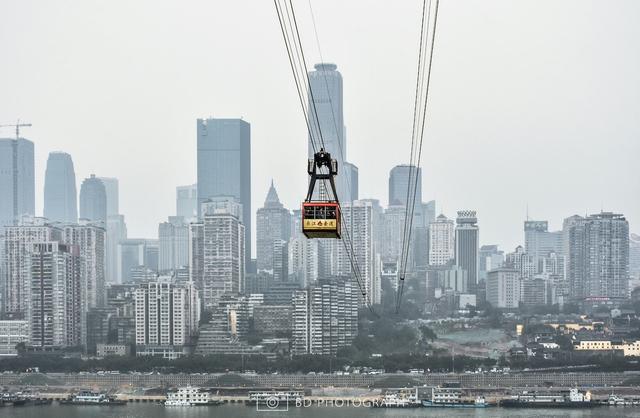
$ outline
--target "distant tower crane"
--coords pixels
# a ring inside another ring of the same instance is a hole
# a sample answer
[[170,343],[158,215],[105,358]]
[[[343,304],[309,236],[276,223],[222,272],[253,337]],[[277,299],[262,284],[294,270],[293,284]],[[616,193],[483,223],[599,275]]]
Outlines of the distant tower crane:
[[12,174],[13,196],[13,213],[14,223],[18,220],[18,174],[18,141],[20,137],[20,127],[30,127],[33,125],[30,123],[21,123],[19,119],[18,119],[16,124],[6,124],[0,125],[0,128],[7,127],[15,127],[16,136],[14,141],[12,141]]

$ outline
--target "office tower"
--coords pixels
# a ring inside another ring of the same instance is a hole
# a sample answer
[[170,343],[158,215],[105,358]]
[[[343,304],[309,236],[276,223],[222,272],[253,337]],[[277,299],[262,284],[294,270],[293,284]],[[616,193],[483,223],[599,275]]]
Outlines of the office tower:
[[119,215],[119,183],[117,178],[103,177],[97,177],[103,184],[105,189],[106,197],[106,209],[107,217]]
[[508,308],[515,309],[519,307],[521,292],[521,280],[520,272],[514,269],[508,268],[499,268],[488,272],[486,287],[486,300],[495,308]]
[[22,215],[35,215],[35,186],[34,163],[34,143],[24,138],[12,139],[0,139],[0,197],[0,226],[13,225],[17,224]]
[[242,206],[231,197],[219,197],[210,199],[202,205],[202,217],[200,223],[191,223],[190,248],[191,266],[190,270],[191,280],[199,286],[205,309],[211,309],[223,294],[236,294],[244,291],[245,271],[245,255],[244,226],[241,221],[243,212]]
[[191,282],[174,282],[168,277],[161,277],[156,280],[141,284],[135,292],[136,320],[136,352],[138,356],[151,355],[157,355],[166,358],[176,358],[188,354],[192,339],[196,335],[200,318],[200,311],[199,292]]
[[118,242],[117,259],[117,264],[118,276],[117,283],[125,283],[134,281],[136,274],[140,274],[141,270],[153,276],[158,270],[159,245],[158,240],[144,239],[125,239]]
[[111,215],[113,216],[108,216],[106,224],[106,236],[105,273],[105,279],[107,283],[115,284],[119,282],[121,274],[119,272],[118,265],[118,244],[123,240],[127,240],[127,229],[124,216],[122,215]]
[[412,201],[415,192],[415,199],[413,207],[413,226],[418,227],[422,226],[425,227],[427,226],[425,217],[423,213],[422,194],[422,169],[418,167],[410,165],[397,165],[390,170],[389,175],[389,206],[394,205],[398,205],[407,206],[407,191]]
[[32,244],[39,242],[59,241],[62,236],[61,230],[47,224],[45,218],[23,217],[18,226],[10,226],[5,228],[4,246],[3,311],[8,314],[12,314],[24,318],[29,304],[30,290],[27,265],[32,248]]
[[77,195],[75,173],[72,159],[69,154],[62,152],[53,152],[49,154],[45,176],[44,197],[44,217],[52,221],[72,223],[77,222],[78,217],[77,208]]
[[190,222],[198,217],[197,183],[192,185],[180,186],[176,187],[176,215],[183,218],[188,222]]
[[44,241],[31,244],[28,257],[29,263],[27,267],[28,274],[29,296],[27,300],[31,335],[30,345],[40,349],[74,347],[81,345],[84,337],[82,318],[82,293],[80,257],[77,246],[60,243],[56,241]]
[[106,299],[105,290],[105,239],[106,231],[101,224],[94,224],[85,220],[81,220],[79,224],[67,224],[62,227],[63,233],[62,241],[67,244],[71,244],[77,247],[80,260],[81,281],[83,300],[83,312],[86,313],[89,308],[96,308],[104,305]]
[[563,244],[563,235],[562,231],[548,232],[548,221],[524,221],[525,244],[524,248],[525,252],[531,256],[536,269],[536,273],[540,272],[540,265],[543,258],[547,257],[553,252],[562,256],[564,247]]
[[503,266],[504,260],[504,252],[498,249],[498,245],[484,245],[480,247],[479,254],[479,280],[486,280],[488,271],[498,268]]
[[[374,225],[376,210],[372,201],[368,200],[357,200],[350,204],[342,204],[343,230],[343,237],[349,236],[348,245],[358,265],[360,284],[366,293],[367,301],[372,304],[380,304],[381,293],[379,271],[375,268],[376,256],[376,250],[374,240],[376,233]],[[347,253],[343,242],[339,240],[328,240],[332,247],[332,252],[329,272],[331,276],[347,276],[356,278],[350,258]],[[360,302],[364,306],[366,302],[363,298]]]
[[429,225],[430,246],[429,253],[429,264],[432,266],[440,266],[449,264],[455,259],[455,242],[454,225],[453,221],[448,219],[443,213],[437,217],[435,221]]
[[349,346],[357,335],[358,308],[359,304],[357,286],[348,277],[341,277],[330,280],[322,278],[316,285],[303,290],[295,291],[293,295],[292,310],[293,329],[291,350],[294,355],[314,354],[321,355],[335,355],[340,348]]
[[282,264],[278,265],[274,265],[274,251],[281,246],[274,246],[274,242],[284,241],[285,243],[289,241],[291,234],[291,214],[280,202],[272,180],[263,208],[258,209],[256,216],[257,268],[258,273],[264,272],[275,275],[275,269],[282,269]]
[[464,210],[466,211],[458,211],[457,215],[455,233],[455,264],[468,272],[470,290],[474,292],[478,282],[479,260],[479,230],[477,224],[476,211]]
[[344,186],[346,191],[343,195],[339,195],[341,201],[348,202],[359,199],[359,171],[358,167],[354,164],[345,161],[342,168],[339,167],[339,175],[341,169],[342,175],[344,178]]
[[[315,70],[308,72],[309,82],[309,116],[313,132],[322,132],[325,148],[339,164],[339,170],[343,165],[346,155],[346,143],[344,138],[343,99],[343,83],[342,76],[335,64],[325,63],[319,63],[314,66]],[[309,146],[309,158],[313,159],[313,154],[320,150],[314,150],[310,137]],[[317,121],[314,117],[317,112]]]
[[252,228],[251,181],[251,157],[250,124],[240,119],[197,119],[197,132],[198,136],[197,145],[197,185],[198,207],[200,218],[202,218],[202,203],[211,198],[223,196],[233,196],[242,206],[243,215],[240,220],[244,226],[244,237],[245,247],[244,262],[248,264],[251,260],[251,232]]
[[421,168],[409,165],[399,165],[392,168],[389,177],[389,205],[407,205],[407,192],[412,201],[415,192],[414,216],[421,212],[422,198],[422,175]]
[[106,189],[102,181],[93,174],[92,174],[90,178],[86,178],[81,185],[80,196],[80,218],[90,220],[96,222],[102,222],[106,223],[107,217],[107,200]]
[[159,253],[158,270],[161,272],[172,270],[189,265],[188,255],[189,243],[189,227],[182,216],[170,216],[167,222],[160,223],[158,231],[159,241]]
[[623,215],[609,212],[603,212],[583,218],[576,219],[569,228],[569,279],[572,298],[579,300],[590,298],[627,298],[629,271],[629,225]]
[[[311,160],[315,152],[320,151],[319,147],[324,147],[338,163],[338,173],[344,173],[336,178],[336,189],[341,202],[347,203],[358,199],[358,170],[356,166],[348,162],[346,150],[346,129],[344,124],[343,103],[343,83],[342,76],[335,64],[327,63],[319,63],[314,66],[314,70],[308,72],[309,82],[309,121],[312,131],[316,133],[315,146],[309,136],[308,155]],[[324,185],[320,184],[319,190],[315,191],[314,195],[318,194],[320,190],[324,190]],[[320,140],[320,131],[322,135],[322,144]]]

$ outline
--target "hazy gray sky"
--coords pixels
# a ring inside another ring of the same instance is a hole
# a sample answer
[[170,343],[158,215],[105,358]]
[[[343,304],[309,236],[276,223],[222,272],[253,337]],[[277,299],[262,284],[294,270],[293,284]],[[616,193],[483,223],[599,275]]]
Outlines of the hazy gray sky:
[[[61,149],[73,156],[78,183],[90,174],[120,178],[120,205],[132,237],[157,237],[157,224],[175,211],[175,186],[196,182],[196,117],[244,117],[252,126],[254,208],[261,207],[272,177],[285,206],[296,208],[305,196],[307,137],[272,1],[53,1],[5,0],[0,3],[0,124],[19,118],[35,124],[23,133],[36,144],[36,209],[42,214],[44,171],[48,152]],[[482,243],[498,243],[507,250],[522,241],[522,223],[527,202],[532,219],[548,219],[552,228],[560,228],[563,217],[608,209],[626,214],[634,231],[639,231],[640,211],[638,159],[640,147],[640,1],[441,0],[434,62],[429,119],[423,154],[423,197],[437,200],[438,210],[452,217],[457,209],[469,208],[478,210]],[[408,162],[421,1],[364,1],[312,0],[325,60],[335,62],[343,75],[348,159],[360,167],[360,197],[379,199],[386,206],[388,172],[393,165]],[[295,0],[309,66],[319,60],[307,0]]]

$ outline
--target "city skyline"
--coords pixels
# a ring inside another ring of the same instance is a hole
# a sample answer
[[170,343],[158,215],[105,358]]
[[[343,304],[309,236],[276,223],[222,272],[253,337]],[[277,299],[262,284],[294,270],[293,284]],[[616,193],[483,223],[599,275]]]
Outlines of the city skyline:
[[[623,1],[597,15],[607,24],[617,23],[601,40],[591,33],[593,3],[582,3],[582,12],[571,34],[563,33],[564,22],[578,3],[565,2],[552,18],[528,2],[517,6],[498,1],[487,6],[472,3],[465,9],[452,3],[443,5],[441,42],[435,53],[432,127],[423,161],[424,200],[436,199],[439,211],[452,218],[459,208],[477,209],[483,231],[481,243],[511,248],[522,241],[521,222],[528,206],[531,219],[548,219],[552,230],[558,230],[565,216],[610,211],[625,213],[634,233],[640,203],[624,190],[638,188],[638,177],[632,173],[633,155],[637,155],[636,126],[627,109],[636,109],[636,90],[623,85],[638,68],[637,53],[626,33],[635,31],[624,17],[634,15],[638,4]],[[120,179],[122,213],[126,215],[131,237],[153,237],[158,224],[173,212],[175,186],[195,183],[195,130],[192,120],[205,116],[243,117],[252,124],[253,156],[266,155],[275,143],[288,164],[278,167],[257,161],[252,172],[252,202],[260,202],[273,177],[285,207],[295,209],[304,195],[306,175],[290,176],[306,159],[307,138],[282,50],[277,48],[279,35],[268,4],[249,7],[245,2],[220,9],[231,17],[246,14],[247,21],[264,32],[264,39],[250,41],[243,38],[226,45],[217,42],[219,56],[214,60],[196,54],[207,39],[216,39],[216,31],[238,31],[222,21],[219,29],[198,29],[217,25],[195,25],[181,38],[168,42],[173,48],[161,50],[155,40],[136,32],[157,33],[156,22],[141,22],[137,17],[147,8],[136,5],[123,22],[123,35],[109,40],[90,30],[82,41],[69,36],[86,26],[81,18],[60,15],[43,4],[35,14],[30,2],[4,7],[8,22],[4,28],[15,36],[1,38],[0,43],[17,65],[2,69],[4,80],[33,79],[28,73],[46,63],[52,70],[28,86],[23,83],[2,85],[8,99],[0,105],[3,124],[21,117],[35,125],[20,132],[36,145],[36,214],[41,214],[45,164],[47,153],[59,149],[72,155],[78,180],[92,174]],[[398,19],[387,22],[394,37],[367,29],[381,22],[381,5],[371,5],[370,18],[358,31],[346,24],[361,5],[317,4],[318,29],[325,61],[337,63],[344,79],[344,107],[349,157],[359,168],[360,198],[384,198],[387,172],[394,165],[406,163],[414,63],[413,50],[399,52],[394,42],[413,45],[416,39],[415,4],[397,5]],[[186,78],[171,65],[143,80],[128,64],[114,73],[129,87],[134,83],[141,88],[123,91],[108,78],[101,84],[100,70],[88,62],[76,66],[87,41],[97,45],[93,53],[117,63],[128,61],[157,63],[198,56],[199,66]],[[173,24],[219,18],[214,9],[176,13],[172,5],[159,11],[157,22]],[[309,66],[319,61],[305,7],[299,9]],[[53,42],[51,52],[37,55],[30,32],[43,33]],[[71,89],[59,96],[53,86],[71,83],[68,76],[99,89]],[[509,54],[514,43],[495,44],[494,37],[512,32],[524,54]],[[213,66],[224,58],[245,63],[241,81],[234,76],[232,66]],[[499,9],[505,17],[483,33],[479,25]],[[57,16],[68,28],[56,29],[40,19],[41,13]],[[109,6],[104,9],[106,20],[92,19],[98,28],[105,26],[112,14],[121,15],[119,7]],[[157,194],[152,206],[138,196],[139,190],[152,189]],[[617,157],[602,159],[603,141],[612,149],[623,150]],[[534,22],[545,22],[547,29],[543,37],[532,36]],[[462,194],[471,173],[478,183],[493,186],[473,188]],[[76,15],[96,16],[96,6],[87,3]],[[604,43],[617,45],[607,52],[605,63],[596,61]],[[613,80],[607,89],[591,89],[602,77]],[[131,105],[122,102],[125,96],[142,112],[131,119]],[[75,123],[69,124],[66,114],[50,109],[69,109]],[[139,48],[148,51],[138,60],[129,60]],[[67,41],[72,47],[65,53],[55,47]],[[150,114],[156,114],[164,122],[149,124]],[[249,78],[259,68],[262,72],[259,83]],[[166,93],[159,92],[171,80],[184,94],[169,85]],[[1,137],[14,137],[11,129],[0,131]],[[400,147],[384,147],[391,137]],[[23,79],[14,73],[19,67],[26,71]],[[142,173],[158,173],[155,182]],[[485,104],[489,91],[498,97]],[[66,74],[60,71],[68,66],[78,69]],[[250,57],[240,57],[239,51],[250,51]],[[49,82],[50,75],[61,79],[60,83]],[[501,56],[515,58],[509,65]],[[369,44],[382,45],[374,52]],[[473,51],[489,48],[484,55]],[[161,141],[161,149],[149,145]],[[373,97],[388,97],[383,103]],[[576,154],[576,144],[584,144]],[[109,123],[101,122],[108,113]],[[591,103],[591,110],[580,103]]]

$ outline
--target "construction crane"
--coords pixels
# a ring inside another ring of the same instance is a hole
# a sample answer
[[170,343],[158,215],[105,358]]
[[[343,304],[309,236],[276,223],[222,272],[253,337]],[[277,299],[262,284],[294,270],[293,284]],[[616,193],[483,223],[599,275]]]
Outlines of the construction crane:
[[20,138],[20,134],[19,134],[21,126],[22,127],[30,127],[33,125],[30,123],[21,123],[19,119],[18,119],[16,124],[6,124],[0,125],[0,128],[9,127],[15,127],[16,136],[16,140]]

